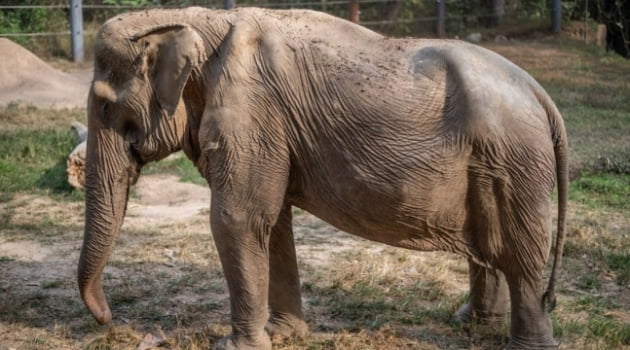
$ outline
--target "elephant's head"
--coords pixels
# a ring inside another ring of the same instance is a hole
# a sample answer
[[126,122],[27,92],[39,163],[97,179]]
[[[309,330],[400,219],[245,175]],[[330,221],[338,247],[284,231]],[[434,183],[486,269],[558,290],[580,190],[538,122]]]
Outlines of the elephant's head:
[[95,71],[88,102],[88,125],[89,133],[85,176],[86,208],[84,240],[78,268],[78,282],[81,295],[85,303],[98,322],[102,324],[111,321],[111,313],[101,286],[102,273],[125,214],[129,187],[136,181],[142,166],[150,161],[157,160],[183,147],[187,132],[186,112],[182,100],[182,93],[191,77],[197,74],[205,58],[202,40],[198,33],[186,24],[173,23],[171,18],[160,18],[155,14],[150,21],[148,17],[117,17],[107,22],[100,30],[95,47]]

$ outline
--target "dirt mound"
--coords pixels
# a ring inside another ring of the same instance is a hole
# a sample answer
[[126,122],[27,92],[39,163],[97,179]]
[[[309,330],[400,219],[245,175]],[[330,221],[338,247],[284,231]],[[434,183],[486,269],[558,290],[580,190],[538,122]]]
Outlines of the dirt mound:
[[0,105],[5,105],[11,102],[19,102],[34,105],[40,107],[52,107],[63,108],[82,107],[86,105],[88,89],[91,75],[89,71],[79,72],[73,75],[56,70],[31,52],[19,45],[7,39],[0,38]]

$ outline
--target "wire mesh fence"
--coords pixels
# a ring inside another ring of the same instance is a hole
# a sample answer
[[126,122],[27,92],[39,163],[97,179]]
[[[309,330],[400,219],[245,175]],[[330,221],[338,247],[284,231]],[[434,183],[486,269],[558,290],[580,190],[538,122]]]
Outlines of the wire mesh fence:
[[[445,24],[444,29],[447,37],[464,36],[472,32],[488,33],[492,36],[502,33],[508,33],[532,26],[550,27],[549,12],[551,0],[359,0],[359,23],[374,30],[390,35],[431,37],[436,36],[437,19],[437,4],[441,1],[445,1]],[[70,0],[0,0],[0,37],[8,37],[40,55],[71,57],[70,23]],[[85,44],[88,55],[98,27],[107,19],[120,13],[135,10],[154,8],[177,8],[191,6],[200,6],[210,8],[223,8],[226,0],[82,0],[83,31]],[[235,0],[235,6],[253,6],[277,9],[299,8],[323,11],[342,18],[350,18],[349,0]]]

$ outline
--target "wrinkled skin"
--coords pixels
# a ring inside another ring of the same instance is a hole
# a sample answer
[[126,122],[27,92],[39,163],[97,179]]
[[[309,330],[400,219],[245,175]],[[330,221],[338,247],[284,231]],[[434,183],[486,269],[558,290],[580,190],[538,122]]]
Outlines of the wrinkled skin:
[[[230,12],[193,8],[182,10],[154,10],[122,15],[107,22],[99,32],[95,48],[95,73],[89,101],[89,132],[86,175],[86,225],[78,279],[82,298],[98,322],[110,322],[111,316],[100,278],[125,213],[128,191],[142,165],[182,148],[207,180],[212,191],[211,227],[230,291],[232,334],[214,345],[220,349],[271,349],[270,337],[306,334],[291,223],[291,206],[301,207],[343,230],[379,242],[415,250],[445,250],[465,255],[470,263],[471,299],[456,315],[461,321],[501,319],[511,306],[511,336],[508,349],[556,348],[546,305],[555,300],[555,283],[560,263],[566,209],[567,141],[562,118],[546,93],[529,75],[503,58],[477,46],[455,41],[387,38],[356,25],[317,12],[241,9]],[[558,238],[552,275],[545,295],[542,274],[551,247],[551,193],[557,177],[559,194]]]

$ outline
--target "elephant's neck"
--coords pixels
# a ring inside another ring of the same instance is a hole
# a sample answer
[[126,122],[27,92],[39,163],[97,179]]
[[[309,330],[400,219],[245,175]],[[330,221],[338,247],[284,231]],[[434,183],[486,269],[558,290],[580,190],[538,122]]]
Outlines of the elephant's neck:
[[200,148],[198,135],[199,131],[199,126],[206,106],[208,91],[208,82],[203,78],[213,73],[208,71],[213,65],[213,60],[217,58],[220,47],[227,36],[230,28],[230,13],[228,12],[213,10],[208,10],[208,16],[198,16],[201,20],[194,22],[188,22],[201,36],[205,42],[207,62],[198,69],[194,70],[183,92],[182,98],[186,107],[187,123],[185,131],[182,140],[182,149],[187,156],[193,163],[197,164],[200,154]]
[[205,42],[206,52],[206,57],[210,58],[217,55],[221,45],[227,37],[234,19],[234,13],[221,10],[208,10],[208,16],[197,16],[198,20],[190,23],[193,27],[201,36]]

